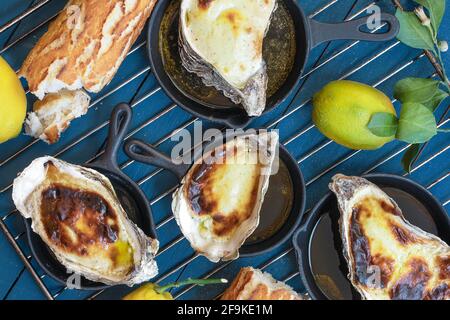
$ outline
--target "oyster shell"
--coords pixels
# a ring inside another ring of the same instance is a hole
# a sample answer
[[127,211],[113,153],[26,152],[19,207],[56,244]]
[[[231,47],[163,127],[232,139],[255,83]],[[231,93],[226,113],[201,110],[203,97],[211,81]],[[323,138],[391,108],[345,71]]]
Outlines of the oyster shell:
[[450,299],[450,247],[439,238],[409,223],[404,217],[401,210],[395,202],[377,186],[363,178],[337,175],[333,178],[330,188],[337,196],[339,209],[341,213],[340,224],[340,229],[344,252],[349,268],[349,278],[351,282],[364,299],[374,300],[387,299],[414,300],[430,299],[443,300]]
[[248,237],[252,234],[259,224],[260,212],[269,183],[270,176],[276,169],[278,134],[274,132],[265,132],[240,136],[215,149],[205,152],[202,159],[194,164],[183,180],[181,186],[173,195],[172,209],[177,222],[182,232],[195,250],[213,262],[237,259],[239,255],[239,249]]
[[272,14],[276,7],[276,0],[182,0],[180,15],[179,40],[180,54],[183,66],[190,72],[196,74],[201,77],[205,85],[212,86],[221,91],[236,104],[242,104],[249,116],[260,116],[266,107],[266,92],[268,79],[265,62],[262,53],[264,37],[270,25]]
[[94,170],[70,164],[51,157],[44,157],[34,160],[13,182],[13,200],[17,208],[24,217],[32,219],[32,228],[44,241],[56,257],[68,270],[82,275],[87,279],[109,285],[125,284],[131,286],[149,280],[157,274],[158,270],[154,257],[158,249],[158,241],[148,237],[130,220],[122,207],[110,182],[105,176]]

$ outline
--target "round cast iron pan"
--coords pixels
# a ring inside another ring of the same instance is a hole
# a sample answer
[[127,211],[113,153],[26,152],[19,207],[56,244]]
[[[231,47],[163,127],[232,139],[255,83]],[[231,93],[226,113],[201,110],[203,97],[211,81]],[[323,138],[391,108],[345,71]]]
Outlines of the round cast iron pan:
[[[313,262],[312,257],[319,252],[314,250],[320,249],[322,257],[334,257],[330,264],[322,263],[320,268],[326,270],[337,289],[343,293],[341,299],[351,299],[360,300],[360,296],[347,278],[348,268],[342,252],[342,243],[339,232],[338,220],[340,216],[335,195],[329,191],[310,212],[305,223],[296,231],[293,237],[293,243],[295,248],[302,282],[313,299],[322,300],[329,300],[334,299],[322,291],[316,280],[312,268]],[[364,177],[379,186],[396,201],[408,221],[422,229],[438,236],[446,243],[450,243],[450,219],[445,210],[439,202],[430,192],[420,185],[403,177],[387,174],[372,174]],[[319,228],[323,230],[329,230],[329,241],[324,242],[313,238]],[[332,221],[326,224],[326,229],[318,226],[323,218]],[[416,211],[410,208],[421,208]]]
[[[284,223],[279,230],[269,237],[263,240],[243,245],[239,251],[241,257],[246,257],[253,256],[265,253],[273,249],[287,240],[291,238],[292,234],[299,225],[304,213],[306,196],[305,184],[303,176],[298,166],[297,162],[281,144],[279,147],[279,158],[286,166],[292,182],[293,190],[293,199],[291,211]],[[176,164],[167,156],[158,151],[155,147],[139,140],[130,140],[125,145],[125,152],[133,160],[169,170],[174,173],[180,182],[188,172],[192,164]],[[208,143],[194,153],[193,159],[193,163],[200,159],[205,149],[210,150],[221,145],[223,141]],[[243,134],[244,133],[232,133],[225,136],[225,141]]]
[[[306,17],[300,5],[294,0],[279,0],[286,6],[289,11],[295,26],[296,52],[293,67],[285,82],[273,96],[268,99],[264,113],[271,111],[283,102],[292,92],[299,82],[311,49],[322,43],[327,41],[344,39],[370,41],[385,41],[393,39],[399,33],[399,22],[394,16],[386,13],[381,14],[381,21],[387,23],[389,30],[384,33],[375,34],[363,32],[360,29],[367,24],[368,17],[341,23],[331,24],[321,23]],[[233,128],[240,128],[245,127],[251,122],[252,118],[248,116],[242,107],[237,105],[228,109],[219,108],[211,108],[208,103],[201,103],[190,98],[177,88],[165,71],[159,43],[159,38],[161,22],[171,0],[159,0],[155,7],[149,22],[147,47],[149,54],[151,68],[161,86],[169,97],[185,110],[198,117],[216,122],[222,123]]]
[[[113,111],[110,123],[109,133],[105,152],[94,162],[86,164],[85,167],[91,168],[105,175],[111,182],[119,199],[121,204],[128,216],[147,236],[156,239],[156,231],[149,203],[145,195],[136,183],[134,182],[120,170],[116,160],[117,156],[117,152],[127,132],[132,115],[132,109],[126,104],[119,104]],[[67,272],[66,268],[59,262],[41,238],[31,229],[31,222],[25,219],[28,241],[33,255],[39,264],[46,273],[59,282],[66,285],[68,279],[72,274]],[[91,281],[81,277],[80,289],[91,290],[97,290],[109,287],[108,285]]]

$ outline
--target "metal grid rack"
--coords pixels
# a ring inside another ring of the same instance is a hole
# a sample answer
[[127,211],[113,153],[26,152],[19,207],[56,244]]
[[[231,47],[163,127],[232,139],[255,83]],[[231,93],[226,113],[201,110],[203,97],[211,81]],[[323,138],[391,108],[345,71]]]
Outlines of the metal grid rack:
[[[45,282],[47,276],[33,261],[32,255],[27,253],[26,244],[20,244],[20,240],[26,237],[23,231],[13,235],[7,225],[7,221],[18,214],[16,209],[5,213],[1,214],[0,227],[19,256],[27,269],[47,299],[56,299],[68,288],[61,286],[55,290],[49,289]],[[339,46],[308,69],[301,78],[305,80],[355,47],[361,41],[351,41]],[[314,183],[323,177],[346,164],[365,151],[351,151],[342,157],[334,159],[332,163],[307,179],[308,191]],[[375,63],[381,57],[389,53],[401,43],[394,41],[366,58],[339,77],[346,80],[364,68]],[[100,104],[103,100],[119,91],[137,79],[151,71],[149,66],[146,66],[113,88],[106,90],[91,102],[90,109]],[[420,53],[397,66],[372,85],[378,87],[402,72],[414,64],[424,59],[427,53]],[[269,129],[278,127],[285,122],[290,121],[295,114],[311,102],[310,98],[302,102],[289,107],[286,112],[264,124]],[[199,255],[194,253],[188,257],[177,262],[175,266],[157,276],[155,282],[159,283],[174,276],[187,266],[199,259]],[[401,155],[408,147],[400,144],[379,158],[362,173],[372,172]],[[107,120],[65,145],[52,155],[57,157],[62,155],[104,128],[109,124]],[[267,259],[255,265],[264,270],[285,259],[293,256],[293,248],[288,244]],[[127,135],[126,140],[155,123],[170,112],[178,108],[175,104],[170,104],[134,129]],[[433,152],[418,162],[411,172],[414,173],[425,167],[448,151],[450,145],[445,140]],[[41,10],[50,0],[42,0],[11,21],[0,27],[0,35],[32,14]],[[317,143],[305,154],[301,155],[298,159],[298,164],[301,165],[333,144],[329,139]],[[56,13],[31,29],[0,50],[0,55],[17,45],[28,37],[35,31],[46,26],[56,15]],[[313,131],[314,125],[309,123],[281,141],[286,146],[293,144]],[[0,157],[0,169],[27,151],[39,141],[30,139],[29,143],[5,158]],[[180,131],[190,127],[199,118],[191,118],[153,144],[161,146]],[[176,250],[176,246],[182,242],[184,237],[179,233],[176,238],[169,241],[161,247],[158,257],[166,253]],[[450,173],[447,165],[437,178],[426,185],[427,189],[431,189],[441,184],[447,184]],[[203,274],[202,278],[208,278],[219,274],[234,262],[227,262],[214,265]],[[152,89],[131,104],[134,109],[141,104],[155,96],[162,88],[158,87]],[[309,17],[314,18],[338,5],[341,0],[333,0],[316,9]],[[150,200],[151,207],[155,206],[173,192],[176,187],[171,187]],[[165,170],[157,169],[136,180],[141,187]],[[351,20],[365,14],[366,10],[378,2],[374,1],[368,3],[354,13],[347,16],[345,20]],[[175,292],[175,298],[183,298],[197,286],[193,285]],[[169,213],[157,225],[158,232],[173,220],[173,216]],[[446,109],[440,117],[439,127],[443,127],[449,123]],[[292,271],[281,279],[287,282],[299,276],[299,271]],[[145,40],[137,43],[127,55],[131,55],[146,45]],[[5,185],[0,186],[0,195],[10,192],[12,180]],[[104,291],[98,291],[85,297],[89,299],[100,298]],[[123,169],[130,167],[135,161],[128,160],[119,165]],[[449,205],[450,199],[443,200],[443,206]],[[431,73],[429,77],[435,77],[437,73]],[[93,161],[101,152],[89,160]],[[207,298],[214,298],[217,294]],[[333,155],[326,155],[333,158]]]

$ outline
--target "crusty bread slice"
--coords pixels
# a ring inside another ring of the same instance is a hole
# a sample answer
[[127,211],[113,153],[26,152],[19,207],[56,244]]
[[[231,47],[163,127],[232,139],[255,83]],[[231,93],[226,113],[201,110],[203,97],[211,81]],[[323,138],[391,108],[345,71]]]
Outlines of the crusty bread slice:
[[89,97],[81,91],[83,88],[89,92],[97,93],[105,87],[112,79],[138,36],[141,32],[157,0],[69,0],[65,8],[50,25],[48,30],[40,39],[25,60],[19,72],[19,76],[26,78],[30,91],[43,102],[37,102],[34,107],[34,112],[29,114],[26,126],[26,133],[50,143],[57,142],[62,131],[67,128],[71,120],[86,113]]
[[31,92],[41,100],[48,93],[55,93],[65,89],[73,91],[83,88],[90,92],[98,92],[110,82],[134,42],[142,30],[157,0],[70,0],[64,9],[50,25],[48,30],[40,39],[31,51],[20,69],[19,76],[26,78]]
[[241,269],[238,275],[231,285],[222,296],[220,300],[305,300],[305,298],[298,294],[290,287],[284,283],[276,280],[268,273],[262,271],[251,267],[246,267]]
[[63,90],[58,93],[46,95],[44,99],[36,101],[34,105],[34,111],[29,113],[25,123],[25,130],[27,134],[45,141],[50,144],[54,143],[58,141],[61,133],[67,128],[72,120],[86,114],[89,106],[90,98],[88,94],[81,90],[73,91]]

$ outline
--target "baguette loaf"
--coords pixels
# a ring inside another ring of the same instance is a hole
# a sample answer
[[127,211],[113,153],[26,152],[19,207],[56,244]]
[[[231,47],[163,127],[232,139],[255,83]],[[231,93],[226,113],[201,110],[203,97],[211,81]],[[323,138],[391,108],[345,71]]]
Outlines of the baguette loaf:
[[222,296],[220,300],[305,300],[302,296],[298,294],[290,287],[284,283],[275,280],[271,275],[260,270],[249,267],[241,269],[238,275],[231,285]]
[[[26,78],[30,90],[40,101],[48,94],[59,94],[60,92],[75,91],[83,88],[90,92],[96,93],[103,89],[112,79],[136,39],[141,32],[157,0],[70,0],[65,8],[50,25],[48,30],[40,39],[31,51],[20,69],[19,76]],[[33,134],[33,129],[27,131]],[[54,143],[48,138],[47,142]]]

